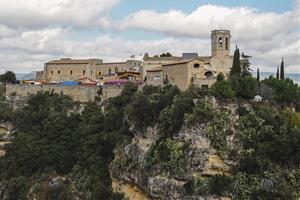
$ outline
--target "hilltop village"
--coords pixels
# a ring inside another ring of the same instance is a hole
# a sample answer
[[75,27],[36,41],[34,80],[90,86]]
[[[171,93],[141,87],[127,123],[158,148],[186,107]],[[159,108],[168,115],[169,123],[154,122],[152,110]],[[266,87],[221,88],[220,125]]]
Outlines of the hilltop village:
[[[248,58],[236,48],[232,57],[230,53],[230,31],[216,30],[211,33],[212,52],[210,56],[199,56],[195,53],[183,53],[181,57],[175,57],[168,53],[151,57],[146,53],[142,61],[132,60],[116,63],[106,63],[99,59],[73,59],[65,58],[45,63],[44,71],[37,73],[37,80],[18,81],[13,72],[7,72],[0,77],[0,105],[0,200],[26,199],[71,200],[147,200],[236,199],[299,199],[300,178],[300,87],[285,76],[283,58],[275,76],[260,80],[259,69],[256,78],[252,75]],[[1,92],[1,86],[5,87],[5,92]]]
[[100,95],[104,99],[119,95],[122,87],[126,82],[131,81],[135,82],[141,86],[148,85],[161,86],[167,84],[176,85],[180,90],[184,91],[192,84],[203,89],[208,89],[216,80],[217,75],[221,73],[227,78],[233,62],[233,56],[230,55],[230,43],[231,35],[229,30],[213,30],[211,33],[211,56],[199,56],[198,53],[182,53],[182,56],[173,56],[168,53],[157,56],[150,56],[146,52],[142,61],[133,59],[122,62],[105,63],[102,59],[78,59],[64,58],[57,60],[50,61],[44,64],[44,70],[37,73],[36,80],[26,81],[19,85],[8,85],[6,89],[6,96],[14,95],[23,97],[38,91],[53,90],[59,93],[63,93],[71,96],[75,99],[83,102],[92,100],[95,96]]

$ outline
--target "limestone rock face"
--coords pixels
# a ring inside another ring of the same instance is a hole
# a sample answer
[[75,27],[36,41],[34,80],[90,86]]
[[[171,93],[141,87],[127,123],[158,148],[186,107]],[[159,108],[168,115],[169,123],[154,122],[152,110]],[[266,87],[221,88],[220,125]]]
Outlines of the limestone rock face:
[[[112,178],[126,184],[134,185],[140,189],[144,194],[148,195],[149,199],[173,200],[178,199],[184,200],[197,199],[220,199],[215,197],[205,197],[195,194],[190,194],[186,188],[186,184],[194,178],[197,177],[205,177],[217,174],[229,174],[230,166],[224,161],[222,159],[212,147],[209,140],[206,136],[206,127],[203,123],[197,126],[192,128],[185,127],[172,139],[178,143],[189,142],[190,147],[182,167],[184,169],[184,173],[180,174],[175,174],[164,170],[159,166],[153,167],[149,166],[149,162],[147,158],[151,150],[151,146],[159,139],[159,132],[157,128],[149,128],[143,133],[136,133],[130,144],[120,146],[115,149],[115,159],[111,164],[111,172]],[[127,196],[125,191],[125,195],[130,199],[130,196]]]
[[4,148],[6,144],[10,143],[12,138],[11,134],[14,128],[12,124],[8,122],[4,122],[0,123],[0,157],[4,156],[5,155],[5,151]]

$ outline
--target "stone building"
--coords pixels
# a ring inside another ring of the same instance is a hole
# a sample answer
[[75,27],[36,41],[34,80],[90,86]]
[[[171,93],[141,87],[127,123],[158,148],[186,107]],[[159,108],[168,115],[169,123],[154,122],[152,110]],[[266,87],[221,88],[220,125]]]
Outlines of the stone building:
[[61,58],[63,59],[51,61],[44,64],[44,72],[43,77],[46,82],[50,82],[73,81],[77,81],[83,78],[88,78],[95,81],[97,80],[113,78],[115,74],[117,74],[120,72],[132,71],[135,72],[142,72],[142,61],[132,60],[128,60],[125,62],[103,63],[103,59],[79,59]]
[[150,57],[147,53],[144,58],[144,68],[146,79],[146,83],[152,85],[156,85],[171,84],[176,85],[182,90],[186,90],[192,83],[200,87],[205,89],[212,85],[216,80],[216,78],[219,73],[223,73],[227,78],[233,61],[233,56],[230,55],[230,42],[231,36],[229,30],[215,30],[211,32],[211,56],[200,56],[196,53],[185,53],[180,57]]
[[[176,85],[182,90],[186,90],[191,83],[203,88],[207,88],[215,82],[218,74],[223,73],[227,78],[233,61],[233,56],[230,55],[230,42],[231,36],[229,30],[213,30],[211,33],[211,56],[200,56],[196,53],[183,53],[182,56],[171,56],[167,54],[160,56],[156,56],[150,57],[147,52],[143,58],[143,61],[135,60],[129,60],[122,62],[103,63],[103,59],[75,59],[65,58],[48,62],[44,66],[43,79],[47,82],[76,81],[84,79],[88,79],[93,81],[117,79],[126,77],[131,80],[144,80],[146,84],[157,85],[171,84]],[[124,73],[126,72],[133,72],[131,73]]]

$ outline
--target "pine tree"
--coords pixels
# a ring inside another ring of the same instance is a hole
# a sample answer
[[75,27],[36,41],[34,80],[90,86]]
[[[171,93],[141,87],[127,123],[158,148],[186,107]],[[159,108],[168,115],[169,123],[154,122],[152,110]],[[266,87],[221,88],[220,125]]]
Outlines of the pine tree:
[[233,64],[230,72],[230,76],[235,76],[240,77],[241,73],[241,69],[240,54],[239,50],[236,45],[236,49],[234,53]]
[[276,78],[279,79],[279,67],[277,66]]
[[249,60],[250,57],[251,59],[251,56],[245,55],[243,52],[242,54],[242,60],[240,61],[241,65],[241,77],[250,76],[251,76],[251,70],[250,68],[251,64]]
[[284,73],[284,61],[282,57],[282,59],[280,69],[280,79],[283,80],[284,80],[284,76],[285,78]]
[[257,68],[257,81],[260,82],[260,75],[259,68]]

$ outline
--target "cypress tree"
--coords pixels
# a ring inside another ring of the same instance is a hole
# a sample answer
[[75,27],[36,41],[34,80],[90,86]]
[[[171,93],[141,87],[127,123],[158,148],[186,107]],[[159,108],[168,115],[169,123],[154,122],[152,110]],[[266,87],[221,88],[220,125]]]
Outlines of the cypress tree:
[[260,82],[260,75],[259,68],[257,68],[257,81]]
[[280,79],[283,80],[284,80],[284,76],[285,78],[284,73],[284,61],[282,57],[282,59],[280,69]]
[[276,78],[279,79],[279,67],[277,66]]
[[240,54],[239,50],[236,45],[236,49],[234,53],[233,64],[230,72],[230,76],[235,76],[240,77],[241,73],[241,69]]

